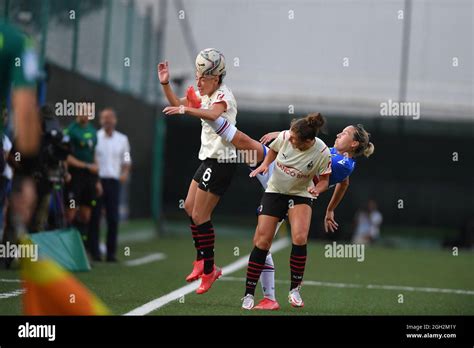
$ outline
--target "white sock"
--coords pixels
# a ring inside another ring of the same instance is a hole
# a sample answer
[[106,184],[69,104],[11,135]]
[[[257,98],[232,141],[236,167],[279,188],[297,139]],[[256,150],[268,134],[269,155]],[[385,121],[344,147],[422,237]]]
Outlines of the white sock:
[[263,292],[265,297],[270,299],[274,301],[276,300],[275,295],[275,290],[274,265],[272,257],[270,251],[267,255],[265,262],[265,266],[261,274],[261,283]]
[[220,116],[214,121],[205,120],[214,131],[224,140],[228,142],[232,141],[237,131],[237,128],[228,121],[228,120],[221,116]]
[[[275,291],[275,275],[274,264],[272,256],[270,252],[268,252],[265,262],[265,267],[262,272],[260,277],[262,289],[264,296],[276,302]],[[282,220],[278,222],[275,232],[275,236],[279,229],[285,220]]]

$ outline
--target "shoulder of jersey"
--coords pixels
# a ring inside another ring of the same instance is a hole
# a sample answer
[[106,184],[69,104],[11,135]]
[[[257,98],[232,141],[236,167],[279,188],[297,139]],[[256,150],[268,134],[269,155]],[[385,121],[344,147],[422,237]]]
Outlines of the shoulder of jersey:
[[225,85],[221,85],[218,90],[219,93],[224,93],[227,97],[232,96],[233,98],[233,94],[230,88]]
[[326,154],[330,155],[331,153],[328,146],[320,139],[316,137],[315,140],[316,140],[315,145],[316,143],[316,148],[322,153],[326,153]]

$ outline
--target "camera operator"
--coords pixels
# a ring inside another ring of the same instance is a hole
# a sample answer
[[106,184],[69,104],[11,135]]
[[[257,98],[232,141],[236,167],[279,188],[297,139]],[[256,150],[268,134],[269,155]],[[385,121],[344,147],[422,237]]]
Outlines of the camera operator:
[[70,152],[68,138],[64,136],[58,121],[54,114],[53,109],[47,105],[40,108],[41,136],[39,153],[36,157],[26,161],[22,161],[15,149],[15,143],[10,153],[8,162],[14,168],[15,176],[20,175],[26,171],[30,173],[33,180],[37,198],[33,213],[28,228],[30,233],[37,232],[49,229],[64,227],[64,222],[58,221],[51,226],[48,226],[48,222],[50,198],[54,185],[64,186],[64,178],[66,174],[65,167],[65,162]]

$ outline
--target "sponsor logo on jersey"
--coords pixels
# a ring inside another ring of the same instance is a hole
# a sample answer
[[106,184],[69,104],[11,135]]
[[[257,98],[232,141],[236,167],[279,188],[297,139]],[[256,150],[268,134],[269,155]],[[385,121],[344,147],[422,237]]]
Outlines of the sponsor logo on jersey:
[[305,174],[299,170],[295,168],[286,166],[277,161],[276,163],[278,168],[286,174],[294,178],[300,179],[304,178],[305,179],[310,178],[310,176],[309,174]]

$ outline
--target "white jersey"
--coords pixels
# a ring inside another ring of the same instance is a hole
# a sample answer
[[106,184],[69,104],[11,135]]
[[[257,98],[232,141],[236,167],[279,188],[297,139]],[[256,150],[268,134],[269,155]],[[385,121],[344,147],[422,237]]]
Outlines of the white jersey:
[[[223,159],[227,159],[236,158],[237,156],[235,147],[230,143],[224,140],[203,120],[201,120],[202,125],[201,140],[201,147],[199,153],[199,160],[205,160],[206,158]],[[221,85],[210,97],[206,95],[201,96],[201,109],[210,109],[214,103],[226,103],[226,111],[220,115],[226,119],[232,124],[236,125],[237,107],[237,103],[231,90],[225,85]]]
[[294,148],[289,141],[289,131],[282,131],[270,146],[271,149],[278,153],[275,164],[273,173],[269,181],[265,192],[272,193],[277,193],[304,197],[315,198],[306,190],[313,185],[313,177],[331,173],[331,157],[330,150],[321,139],[315,137],[315,142],[313,146],[304,151]]

